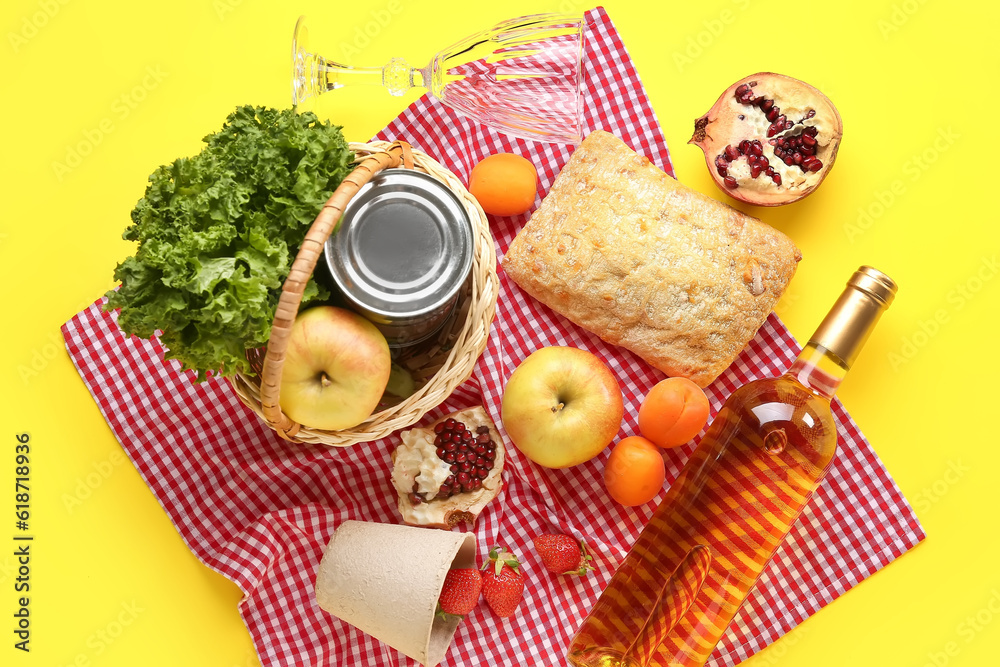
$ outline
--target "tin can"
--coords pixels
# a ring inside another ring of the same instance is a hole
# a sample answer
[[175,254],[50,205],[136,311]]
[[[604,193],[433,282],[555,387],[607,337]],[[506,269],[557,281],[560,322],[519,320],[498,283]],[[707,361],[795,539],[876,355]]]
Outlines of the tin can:
[[456,307],[460,291],[471,270],[474,246],[472,224],[462,203],[447,187],[429,175],[410,169],[387,169],[377,174],[351,199],[336,229],[325,244],[324,255],[333,282],[348,307],[365,316],[379,328],[392,348],[403,348],[418,344],[436,333]]

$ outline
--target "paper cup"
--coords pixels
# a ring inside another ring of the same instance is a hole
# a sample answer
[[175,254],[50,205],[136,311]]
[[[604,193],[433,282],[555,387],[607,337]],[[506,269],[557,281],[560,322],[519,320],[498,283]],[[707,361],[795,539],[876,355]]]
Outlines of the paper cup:
[[453,616],[446,620],[435,616],[437,603],[446,574],[450,568],[475,567],[476,546],[473,535],[425,528],[348,520],[336,529],[328,544],[318,570],[315,586],[316,600],[321,608],[391,646],[427,667],[434,667],[442,661],[461,619]]

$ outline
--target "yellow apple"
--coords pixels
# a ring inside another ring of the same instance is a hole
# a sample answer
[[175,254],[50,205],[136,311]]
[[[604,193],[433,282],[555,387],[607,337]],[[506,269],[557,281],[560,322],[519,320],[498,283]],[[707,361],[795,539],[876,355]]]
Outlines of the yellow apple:
[[502,398],[502,422],[514,445],[532,461],[548,468],[564,468],[588,461],[609,445],[619,431],[624,412],[622,394],[617,380],[604,363],[592,353],[573,347],[550,346],[542,348],[529,355],[514,371],[507,382]]
[[383,334],[368,320],[352,311],[330,306],[318,306],[300,313],[293,324],[283,367],[280,391],[280,406],[288,417],[303,425],[318,429],[339,430],[354,427],[369,417],[377,406],[389,379],[391,364],[389,347]]

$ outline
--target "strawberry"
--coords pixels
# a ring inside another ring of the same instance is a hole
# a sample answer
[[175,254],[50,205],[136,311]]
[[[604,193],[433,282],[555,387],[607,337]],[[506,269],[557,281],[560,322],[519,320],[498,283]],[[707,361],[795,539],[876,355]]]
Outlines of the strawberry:
[[518,569],[520,564],[513,554],[498,546],[491,549],[489,553],[489,558],[483,565],[483,595],[490,607],[497,616],[507,617],[513,614],[522,598],[525,585],[523,575]]
[[447,614],[462,616],[472,611],[478,603],[482,587],[482,576],[477,568],[454,568],[447,573],[438,601],[438,614],[443,615]]
[[587,551],[585,544],[566,534],[546,534],[537,536],[533,540],[534,546],[546,569],[557,574],[585,575],[594,569],[590,563],[592,558]]

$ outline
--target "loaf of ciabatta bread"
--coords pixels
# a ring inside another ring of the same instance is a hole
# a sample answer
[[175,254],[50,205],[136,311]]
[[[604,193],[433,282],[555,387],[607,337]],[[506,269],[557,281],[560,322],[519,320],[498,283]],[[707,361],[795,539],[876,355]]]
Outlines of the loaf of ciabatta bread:
[[610,343],[624,347],[667,375],[687,377],[704,388],[729,366],[759,329],[790,281],[802,254],[786,235],[752,217],[679,183],[611,134],[599,130],[589,134],[564,167],[541,204],[510,245],[501,266],[517,285],[558,313]]

